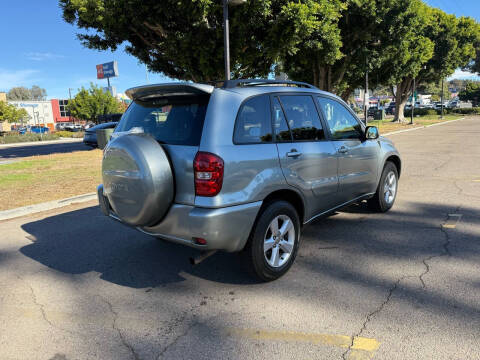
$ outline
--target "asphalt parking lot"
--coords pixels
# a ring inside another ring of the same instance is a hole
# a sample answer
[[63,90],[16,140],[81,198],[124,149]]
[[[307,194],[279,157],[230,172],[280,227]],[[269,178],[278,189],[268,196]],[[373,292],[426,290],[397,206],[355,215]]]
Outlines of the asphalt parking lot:
[[480,127],[479,117],[390,136],[402,154],[404,163],[397,202],[388,214],[371,214],[363,204],[353,206],[304,228],[300,252],[295,264],[287,275],[272,283],[255,283],[244,272],[236,254],[216,254],[194,268],[187,262],[194,250],[160,241],[126,227],[101,215],[95,203],[79,204],[58,210],[0,222],[0,359],[265,359],[480,359],[480,353]]
[[59,153],[67,153],[75,151],[87,151],[92,149],[80,141],[78,142],[60,142],[57,144],[53,143],[45,144],[28,144],[28,146],[22,146],[0,147],[0,161],[40,155],[47,155]]

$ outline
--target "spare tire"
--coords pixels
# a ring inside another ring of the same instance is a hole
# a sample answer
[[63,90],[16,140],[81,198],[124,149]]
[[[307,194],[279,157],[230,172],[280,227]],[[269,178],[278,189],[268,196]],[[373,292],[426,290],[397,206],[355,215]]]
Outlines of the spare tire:
[[174,181],[170,162],[162,146],[153,138],[146,134],[127,134],[111,140],[104,151],[102,166],[102,171],[104,191],[114,212],[125,223],[136,226],[150,226],[159,222],[166,214],[174,198]]

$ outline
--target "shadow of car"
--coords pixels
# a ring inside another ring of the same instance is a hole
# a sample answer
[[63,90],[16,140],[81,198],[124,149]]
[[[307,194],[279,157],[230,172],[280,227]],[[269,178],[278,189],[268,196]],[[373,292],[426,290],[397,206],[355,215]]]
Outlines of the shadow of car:
[[115,128],[118,123],[119,122],[109,122],[100,124],[97,125],[89,128],[85,130],[83,141],[84,144],[93,148],[97,148],[98,146],[96,130]]

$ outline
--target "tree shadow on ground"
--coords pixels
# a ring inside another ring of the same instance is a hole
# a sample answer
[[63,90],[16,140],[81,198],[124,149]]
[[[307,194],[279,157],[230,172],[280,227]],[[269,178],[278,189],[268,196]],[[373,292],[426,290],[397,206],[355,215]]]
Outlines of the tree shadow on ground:
[[68,153],[76,151],[88,151],[92,149],[81,142],[75,142],[71,143],[67,143],[35,145],[21,146],[15,147],[11,147],[0,149],[0,160],[5,160],[26,157],[41,155],[45,155],[58,154]]
[[[198,254],[197,250],[157,239],[139,232],[102,215],[96,206],[53,216],[25,224],[21,227],[37,240],[20,249],[23,254],[51,268],[69,274],[80,274],[94,271],[100,273],[102,279],[121,285],[136,288],[154,287],[159,285],[183,281],[185,273],[212,281],[230,284],[251,284],[256,282],[245,271],[239,255],[220,252],[207,259],[199,265],[193,266],[189,264],[189,257]],[[434,224],[444,211],[443,206],[431,204],[417,204],[413,213],[392,212],[388,214],[366,216],[360,219],[354,215],[347,217],[335,216],[319,220],[304,229],[304,237],[308,238],[303,245],[322,242],[347,252],[355,248],[377,258],[419,261],[423,258],[441,250],[442,235],[439,226],[436,235],[440,240],[427,241],[423,231],[435,229]],[[476,257],[480,250],[478,241],[471,241],[456,252],[456,256],[465,257]],[[352,209],[358,210],[358,205]]]

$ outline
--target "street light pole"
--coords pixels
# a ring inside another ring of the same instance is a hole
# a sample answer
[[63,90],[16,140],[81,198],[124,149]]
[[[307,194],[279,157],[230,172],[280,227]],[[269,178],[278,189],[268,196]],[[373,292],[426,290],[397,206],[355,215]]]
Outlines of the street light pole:
[[365,125],[367,125],[368,119],[368,106],[369,104],[367,103],[368,93],[368,58],[366,58],[366,63],[365,82],[364,103],[364,111]]
[[442,77],[441,88],[442,86],[441,91],[441,119],[443,119],[444,109],[444,80]]
[[413,122],[414,111],[415,103],[415,76],[413,79],[412,100],[412,104],[411,115],[411,119],[410,123],[412,126]]
[[225,80],[230,80],[231,78],[230,66],[229,31],[229,17],[228,10],[229,4],[234,5],[238,5],[242,4],[246,2],[246,0],[223,0],[223,15],[224,37],[224,47],[225,69]]
[[229,0],[223,0],[223,11],[224,33],[224,47],[225,69],[225,80],[230,80],[230,60],[229,39],[229,25],[228,10],[228,6]]

